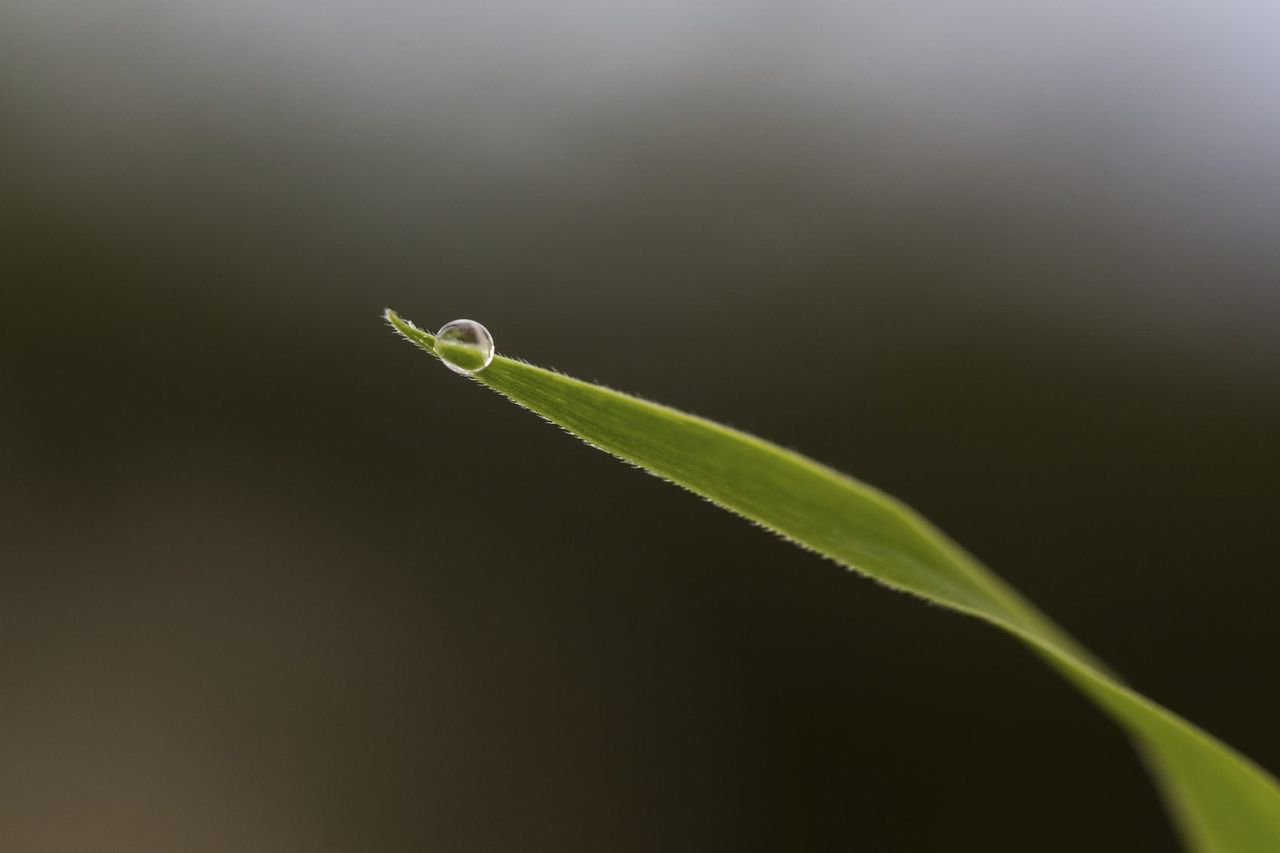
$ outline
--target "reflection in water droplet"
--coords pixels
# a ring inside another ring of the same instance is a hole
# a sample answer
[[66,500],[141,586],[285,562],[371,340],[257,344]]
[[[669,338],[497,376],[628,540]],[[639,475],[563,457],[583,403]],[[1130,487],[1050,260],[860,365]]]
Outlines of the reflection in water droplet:
[[443,325],[436,334],[435,351],[450,369],[460,374],[469,375],[485,369],[492,361],[494,353],[494,345],[492,336],[484,326],[477,322],[465,319],[458,319]]

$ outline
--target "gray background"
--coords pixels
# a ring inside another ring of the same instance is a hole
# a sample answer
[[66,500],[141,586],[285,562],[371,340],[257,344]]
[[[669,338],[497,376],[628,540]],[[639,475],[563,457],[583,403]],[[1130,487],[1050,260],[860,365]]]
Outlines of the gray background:
[[708,415],[800,449],[908,500],[1029,595],[1134,683],[1273,769],[1280,767],[1276,628],[1280,406],[1280,14],[1273,3],[712,3],[107,2],[9,0],[0,5],[0,845],[12,850],[190,851],[441,850],[1166,850],[1174,843],[1154,791],[1120,732],[1014,642],[979,624],[882,590],[577,443],[394,340],[377,318],[387,304],[431,328],[460,315],[486,322],[502,351]]

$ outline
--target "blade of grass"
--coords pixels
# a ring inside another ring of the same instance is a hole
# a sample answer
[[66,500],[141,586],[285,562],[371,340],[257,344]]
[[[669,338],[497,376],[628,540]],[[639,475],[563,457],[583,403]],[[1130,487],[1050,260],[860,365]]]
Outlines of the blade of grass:
[[[488,368],[471,377],[595,447],[683,487],[800,545],[884,584],[987,621],[1019,638],[1134,736],[1190,849],[1229,853],[1280,852],[1280,786],[1264,770],[1207,733],[1130,688],[1013,589],[906,505],[871,487],[794,452],[714,422],[502,356],[496,356]],[[433,336],[388,310],[385,319],[405,338],[435,357]]]

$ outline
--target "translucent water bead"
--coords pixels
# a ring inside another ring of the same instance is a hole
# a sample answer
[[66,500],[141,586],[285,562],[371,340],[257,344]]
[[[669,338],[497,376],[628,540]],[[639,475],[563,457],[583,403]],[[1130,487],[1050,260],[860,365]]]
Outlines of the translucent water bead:
[[488,367],[492,361],[494,353],[494,343],[491,333],[481,324],[469,319],[459,319],[450,322],[441,327],[436,334],[435,351],[450,369],[460,374],[467,375],[474,374]]

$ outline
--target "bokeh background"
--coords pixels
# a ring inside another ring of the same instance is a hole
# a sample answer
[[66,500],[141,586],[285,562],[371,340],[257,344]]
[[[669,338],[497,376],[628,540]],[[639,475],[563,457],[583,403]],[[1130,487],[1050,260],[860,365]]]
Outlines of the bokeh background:
[[9,850],[198,851],[1168,850],[1176,844],[1153,789],[1121,732],[1014,642],[983,626],[870,584],[595,452],[449,372],[387,333],[378,312],[390,304],[428,328],[463,315],[486,323],[503,351],[725,421],[802,450],[908,500],[1023,590],[1138,686],[1275,770],[1280,767],[1277,619],[1280,469],[1280,11],[1274,3],[760,2],[535,2],[6,0],[0,7],[0,845]]

